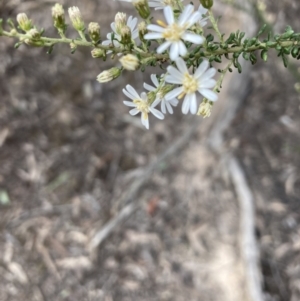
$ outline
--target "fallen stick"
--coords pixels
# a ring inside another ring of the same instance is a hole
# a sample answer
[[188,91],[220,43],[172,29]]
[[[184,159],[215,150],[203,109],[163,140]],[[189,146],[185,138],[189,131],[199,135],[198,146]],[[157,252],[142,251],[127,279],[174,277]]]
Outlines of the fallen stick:
[[258,267],[259,257],[255,236],[255,219],[254,198],[248,184],[244,173],[237,159],[230,155],[227,162],[227,166],[231,177],[232,182],[235,188],[239,203],[240,211],[240,242],[241,252],[245,266],[245,271],[246,275],[248,292],[252,301],[263,301],[264,299],[261,287],[261,273]]
[[90,241],[88,248],[90,252],[92,252],[103,243],[114,230],[118,227],[126,220],[137,210],[139,206],[138,202],[137,195],[141,187],[148,181],[152,174],[159,165],[159,164],[167,159],[172,155],[176,153],[180,148],[184,147],[191,137],[195,132],[197,128],[201,121],[196,117],[193,121],[191,125],[186,132],[166,149],[158,158],[148,165],[148,167],[146,168],[143,176],[133,182],[130,187],[125,194],[120,197],[116,202],[119,204],[124,204],[125,206],[120,212],[107,223],[97,231]]

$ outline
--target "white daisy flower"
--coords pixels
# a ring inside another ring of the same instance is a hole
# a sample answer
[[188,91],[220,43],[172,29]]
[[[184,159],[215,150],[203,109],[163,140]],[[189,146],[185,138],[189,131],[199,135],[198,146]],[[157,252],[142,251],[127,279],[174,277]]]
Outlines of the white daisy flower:
[[[172,0],[154,0],[147,2],[149,3],[149,7],[153,7],[156,10],[164,9],[167,6],[174,6],[175,3],[176,5],[176,1]],[[184,0],[180,0],[181,2]]]
[[197,22],[198,22],[202,15],[198,11],[194,12],[194,5],[187,5],[177,20],[175,20],[174,15],[172,8],[168,6],[164,8],[164,15],[166,20],[168,24],[163,23],[165,22],[159,21],[162,26],[151,24],[147,26],[147,29],[153,31],[152,33],[149,33],[144,36],[145,39],[165,39],[166,41],[157,48],[157,53],[163,53],[166,49],[170,47],[170,59],[175,60],[180,56],[178,55],[184,56],[187,52],[187,48],[182,40],[190,42],[194,44],[202,44],[205,39],[201,36],[186,30],[189,28]]
[[[161,110],[163,114],[166,114],[167,110],[170,114],[173,114],[173,110],[172,106],[176,107],[179,102],[176,98],[173,98],[169,100],[166,100],[164,94],[159,92],[156,94],[157,100],[158,98],[161,103]],[[159,83],[157,78],[155,74],[152,74],[151,77],[152,83],[153,83],[155,87],[152,86],[146,83],[144,83],[144,88],[149,91],[155,91],[159,87]]]
[[123,102],[126,106],[133,107],[129,112],[133,116],[139,114],[137,113],[141,113],[141,121],[144,126],[148,129],[149,129],[149,121],[148,114],[151,113],[156,117],[159,119],[164,119],[164,115],[154,107],[159,103],[159,99],[155,100],[152,104],[149,104],[148,101],[147,94],[143,91],[139,97],[139,95],[136,91],[131,85],[127,85],[125,90],[124,88],[123,93],[129,98],[133,100],[134,101],[123,101]]
[[176,61],[177,69],[172,66],[167,67],[168,73],[164,81],[172,84],[181,85],[178,87],[166,94],[166,100],[171,99],[175,97],[181,98],[185,95],[182,107],[182,113],[186,115],[189,111],[193,114],[196,114],[197,110],[197,102],[196,93],[197,91],[203,96],[209,100],[215,102],[218,98],[218,94],[211,90],[216,84],[216,80],[211,78],[216,74],[216,68],[208,68],[210,63],[206,60],[203,61],[196,70],[194,74],[190,74],[186,65],[182,58],[178,58]]
[[[116,29],[116,27],[115,22],[112,22],[111,25],[111,29],[113,30],[114,34],[114,38],[113,42],[111,39],[112,37],[112,33],[108,33],[107,36],[107,40],[102,41],[102,45],[108,46],[109,45],[112,43],[113,43],[114,47],[120,47],[121,45],[118,41],[122,40],[121,39],[121,36],[119,30]],[[131,16],[130,15],[127,21],[127,25],[130,29],[131,30],[131,34],[132,40],[135,40],[138,36],[138,30],[136,27],[138,19]],[[109,51],[106,53],[110,53],[113,51]]]
[[201,17],[199,21],[198,22],[201,27],[204,27],[207,23],[208,17],[206,17],[206,16],[208,9],[204,8],[201,4],[198,9],[199,14],[200,12]]

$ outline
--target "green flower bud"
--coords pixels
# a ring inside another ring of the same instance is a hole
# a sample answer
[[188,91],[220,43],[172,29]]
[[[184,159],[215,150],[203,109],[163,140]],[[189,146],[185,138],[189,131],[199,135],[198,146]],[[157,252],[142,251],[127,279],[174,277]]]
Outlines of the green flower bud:
[[200,105],[198,110],[197,115],[202,116],[204,118],[206,118],[210,116],[211,115],[211,111],[213,104],[212,102],[207,100],[207,99],[204,98],[201,104]]
[[156,92],[155,91],[151,91],[147,93],[148,102],[151,104],[155,101],[156,97]]
[[96,43],[100,41],[100,26],[99,24],[95,22],[90,22],[92,23],[89,23],[88,29],[89,35],[91,39],[94,43]]
[[139,37],[142,42],[144,39],[145,34],[148,33],[147,26],[147,25],[144,21],[140,23],[139,22],[138,27]]
[[33,27],[32,22],[30,19],[28,19],[27,15],[25,13],[21,13],[17,15],[17,18],[16,18],[19,25],[22,30],[26,32],[30,30]]
[[71,52],[72,54],[76,51],[77,47],[77,45],[75,43],[71,42],[70,45]]
[[105,51],[102,49],[96,48],[92,50],[91,53],[92,57],[95,58],[100,58],[105,56]]
[[132,2],[140,16],[144,19],[147,19],[150,15],[150,10],[148,2],[148,0],[133,0]]
[[132,71],[136,70],[139,66],[139,59],[135,56],[131,54],[128,54],[124,56],[118,61],[120,61],[124,69]]
[[163,99],[167,93],[173,90],[174,88],[174,86],[172,85],[164,85],[157,93],[157,97],[161,99]]
[[41,35],[39,31],[37,29],[33,28],[26,33],[32,37],[32,39],[39,39]]
[[52,16],[54,23],[54,28],[55,26],[58,30],[62,30],[64,33],[66,29],[65,18],[65,13],[62,5],[58,3],[56,3],[52,8]]
[[85,29],[84,22],[82,18],[81,12],[80,12],[79,8],[74,6],[75,7],[70,7],[68,10],[69,16],[71,20],[73,27],[78,31],[84,31]]
[[130,27],[126,25],[127,26],[124,26],[121,30],[120,34],[121,36],[121,40],[123,44],[127,44],[131,43],[131,31]]
[[115,17],[115,24],[116,32],[119,34],[121,34],[121,31],[124,26],[126,26],[126,21],[127,17],[125,13],[119,12],[118,12]]
[[104,71],[97,76],[97,82],[98,80],[101,84],[102,83],[108,82],[120,76],[122,71],[118,68],[114,67],[112,68]]
[[213,5],[213,0],[200,0],[200,2],[204,8],[210,9]]

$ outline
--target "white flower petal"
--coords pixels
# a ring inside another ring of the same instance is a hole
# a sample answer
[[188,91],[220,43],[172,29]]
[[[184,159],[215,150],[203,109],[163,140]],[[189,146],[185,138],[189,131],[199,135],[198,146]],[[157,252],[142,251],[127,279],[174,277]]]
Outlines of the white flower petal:
[[137,18],[132,18],[134,17],[130,16],[127,21],[127,24],[131,29],[133,31],[137,24],[138,20]]
[[162,120],[163,118],[164,120],[164,114],[162,113],[158,110],[154,108],[150,107],[150,110],[153,115],[157,118]]
[[147,29],[155,32],[160,32],[160,33],[164,32],[165,28],[162,27],[154,24],[151,24],[147,26]]
[[167,102],[171,104],[171,105],[175,107],[176,106],[177,106],[179,102],[177,98],[174,98],[167,101]]
[[180,95],[183,91],[183,87],[179,87],[177,88],[176,88],[166,94],[165,97],[166,100],[172,99]]
[[179,71],[182,73],[188,73],[188,70],[186,65],[183,59],[179,57],[175,62],[177,66]]
[[134,88],[130,85],[126,85],[126,88],[129,93],[133,96],[136,98],[134,99],[140,99],[140,97]]
[[204,37],[201,36],[196,34],[192,33],[185,32],[182,36],[182,39],[190,42],[196,44],[203,44],[204,40],[205,40]]
[[174,22],[174,14],[172,8],[170,6],[166,6],[164,9],[164,15],[166,20],[169,25],[173,24]]
[[183,11],[178,20],[178,24],[180,25],[184,25],[187,22],[194,10],[194,6],[190,4],[186,6],[185,7]]
[[167,83],[176,84],[182,84],[182,79],[180,79],[176,78],[171,75],[167,75],[165,79],[165,80]]
[[171,76],[181,81],[183,80],[184,75],[178,71],[175,67],[171,66],[169,66],[168,65],[167,70],[170,75]]
[[149,129],[149,120],[148,115],[147,113],[147,118],[143,118],[143,113],[141,116],[141,120],[142,124],[147,128],[145,129]]
[[170,51],[169,55],[171,60],[174,61],[179,57],[179,43],[177,42],[174,43],[174,41],[171,45]]
[[163,99],[161,102],[161,110],[163,114],[166,114],[166,101]]
[[111,23],[111,28],[115,33],[116,31],[115,22]]
[[151,74],[151,79],[156,88],[159,86],[159,83],[157,78],[155,74]]
[[171,44],[171,42],[169,41],[165,41],[164,43],[160,45],[157,49],[157,53],[163,53]]
[[194,92],[192,95],[191,93],[190,102],[190,111],[192,114],[196,114],[197,112],[197,102],[196,95]]
[[201,14],[198,12],[194,12],[190,18],[188,20],[189,27],[190,27],[200,20],[201,18]]
[[134,96],[125,89],[122,90],[125,95],[129,98],[133,100],[134,100],[137,98]]
[[200,80],[204,81],[205,80],[209,79],[215,75],[216,74],[216,70],[215,68],[211,68],[207,70],[200,78]]
[[216,84],[216,80],[212,79],[208,79],[203,81],[202,78],[200,82],[199,88],[213,88]]
[[138,114],[140,111],[136,108],[135,108],[131,110],[130,109],[129,114],[133,116]]
[[150,91],[154,91],[157,89],[152,86],[146,83],[144,83],[143,86],[146,90]]
[[199,66],[196,71],[195,70],[194,77],[197,79],[199,79],[202,74],[206,71],[209,65],[209,62],[206,60],[204,60]]
[[217,101],[218,97],[217,93],[214,92],[208,89],[202,89],[202,88],[198,90],[200,94],[201,94],[206,98],[209,100],[215,102],[213,101]]
[[143,92],[141,94],[141,99],[143,102],[147,102],[148,100],[147,93]]
[[185,56],[187,52],[187,49],[185,45],[182,41],[179,41],[179,53],[181,56]]
[[173,109],[171,105],[168,101],[165,102],[166,104],[167,109],[170,114],[173,114]]
[[132,103],[134,102],[127,101],[123,101],[124,104],[129,107],[136,107],[136,104]]
[[152,103],[151,107],[153,108],[157,106],[160,102],[161,101],[160,98],[158,98]]
[[144,39],[149,40],[155,39],[159,39],[163,38],[163,35],[161,33],[153,32],[152,33],[148,33],[144,35]]
[[182,107],[182,112],[183,114],[187,114],[189,111],[190,106],[191,94],[186,94],[186,95],[183,102]]

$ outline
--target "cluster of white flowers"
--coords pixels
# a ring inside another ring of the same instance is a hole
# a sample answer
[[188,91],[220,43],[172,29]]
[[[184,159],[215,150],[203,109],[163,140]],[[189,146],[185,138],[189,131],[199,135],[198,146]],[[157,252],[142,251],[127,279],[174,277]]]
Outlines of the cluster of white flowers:
[[[118,0],[120,1],[131,2],[136,8],[138,2],[145,1],[148,7],[154,8],[156,10],[162,9],[166,23],[160,20],[156,21],[158,25],[150,24],[145,27],[146,31],[143,37],[144,41],[153,40],[159,44],[155,51],[159,54],[168,53],[170,59],[176,66],[171,65],[167,67],[167,73],[160,75],[151,74],[152,86],[144,82],[144,87],[147,92],[143,92],[139,95],[135,89],[128,84],[122,92],[133,101],[124,100],[123,103],[132,108],[129,112],[132,116],[141,113],[141,122],[149,130],[149,112],[159,119],[164,119],[164,114],[168,113],[173,114],[173,107],[177,106],[179,100],[183,98],[182,107],[182,114],[190,113],[196,115],[198,107],[196,92],[200,93],[205,98],[205,102],[214,102],[218,99],[218,95],[213,90],[217,83],[213,78],[216,73],[216,68],[209,68],[209,62],[204,59],[196,69],[194,65],[194,72],[189,71],[189,66],[185,61],[185,57],[188,53],[187,45],[202,45],[205,41],[203,34],[203,28],[207,23],[207,10],[201,4],[196,11],[193,5],[189,4],[183,7],[182,11],[179,16],[174,14],[174,0],[153,0],[148,2],[147,0]],[[107,34],[107,39],[101,43],[104,45],[112,45],[118,47],[122,47],[122,24],[127,27],[132,43],[139,36],[139,32],[136,27],[137,23],[137,18],[130,17],[126,20],[126,15],[122,13],[117,13],[115,20],[111,25],[112,33]],[[126,54],[120,61],[124,69],[131,70],[136,70],[139,66],[139,60],[131,54]],[[161,102],[161,111],[155,108]],[[207,116],[212,105],[208,105]]]

